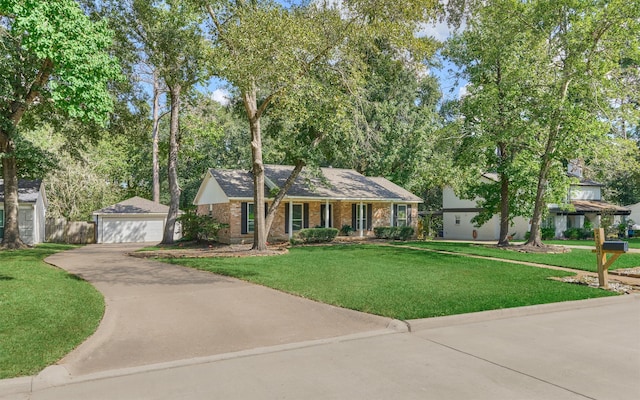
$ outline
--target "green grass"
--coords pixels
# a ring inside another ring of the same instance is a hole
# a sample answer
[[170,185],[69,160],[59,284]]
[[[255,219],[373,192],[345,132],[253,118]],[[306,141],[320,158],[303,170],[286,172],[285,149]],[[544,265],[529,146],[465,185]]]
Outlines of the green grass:
[[[587,246],[596,247],[593,239],[590,240],[545,240],[542,242],[546,244],[567,245],[567,246],[572,245]],[[630,238],[628,239],[614,239],[617,240],[623,240],[629,242],[629,248],[633,248],[640,249],[640,238]]]
[[[593,272],[597,272],[596,255],[589,250],[583,249],[571,249],[570,253],[548,254],[526,253],[503,249],[499,249],[490,245],[449,242],[430,241],[426,242],[408,242],[399,244],[436,250],[441,250],[459,253],[501,258],[511,260],[523,261],[564,267]],[[610,267],[610,271],[621,268],[630,268],[640,266],[640,253],[626,253],[619,257],[617,261]]]
[[104,305],[102,295],[86,282],[60,269],[50,266],[41,260],[54,253],[74,247],[70,246],[45,244],[28,250],[10,251],[0,251],[0,379],[34,374],[63,357],[95,331],[103,315]]
[[367,245],[337,245],[329,246],[291,248],[288,255],[265,257],[191,259],[168,259],[163,261],[192,267],[242,279],[326,303],[374,314],[401,319],[412,319],[455,314],[614,295],[606,291],[549,280],[552,275],[557,277],[573,275],[565,272],[421,251],[398,247]]

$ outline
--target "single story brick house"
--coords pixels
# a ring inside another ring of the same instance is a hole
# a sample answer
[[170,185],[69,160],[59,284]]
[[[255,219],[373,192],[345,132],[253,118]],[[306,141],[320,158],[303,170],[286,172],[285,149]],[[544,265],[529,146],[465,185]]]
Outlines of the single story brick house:
[[[418,204],[423,203],[421,198],[382,177],[367,177],[353,170],[333,168],[320,168],[321,176],[314,176],[304,169],[289,190],[279,207],[268,236],[268,241],[287,241],[298,230],[311,227],[333,227],[340,229],[345,225],[351,226],[356,236],[373,236],[373,228],[380,226],[411,226],[415,228],[417,224]],[[253,241],[254,220],[253,193],[253,176],[251,171],[243,170],[210,169],[206,173],[193,203],[199,215],[209,215],[217,221],[230,225],[219,232],[219,241],[223,243],[248,243]],[[294,167],[279,165],[265,165],[265,195],[267,206],[272,202],[273,193],[283,186]]]
[[[21,239],[26,244],[31,245],[45,242],[45,221],[46,211],[48,204],[45,189],[42,180],[24,180],[20,179],[18,183],[18,225]],[[0,178],[0,242],[4,236],[5,215],[4,208],[4,181]]]

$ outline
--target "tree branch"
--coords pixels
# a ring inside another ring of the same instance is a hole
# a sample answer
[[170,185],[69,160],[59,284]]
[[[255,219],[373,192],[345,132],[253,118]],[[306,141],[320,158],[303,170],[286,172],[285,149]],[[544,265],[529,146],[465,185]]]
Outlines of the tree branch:
[[12,122],[14,126],[17,126],[27,108],[40,94],[41,89],[48,81],[53,69],[53,62],[48,58],[43,61],[43,62],[35,79],[31,84],[23,101],[14,101],[11,106],[11,113],[9,118]]

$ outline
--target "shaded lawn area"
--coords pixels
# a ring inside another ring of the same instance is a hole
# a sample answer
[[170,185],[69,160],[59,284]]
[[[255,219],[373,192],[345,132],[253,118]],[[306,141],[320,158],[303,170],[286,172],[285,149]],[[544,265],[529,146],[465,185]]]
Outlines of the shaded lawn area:
[[44,263],[43,259],[51,254],[76,247],[63,245],[43,244],[32,249],[15,251],[0,251],[0,379],[34,374],[63,357],[82,342],[95,331],[103,315],[104,303],[102,295],[88,283],[62,270]]
[[[583,249],[573,249],[568,253],[549,254],[527,253],[523,253],[511,250],[497,248],[493,245],[430,241],[425,242],[399,242],[393,244],[425,248],[436,250],[441,250],[459,253],[501,258],[504,259],[537,263],[570,268],[593,272],[597,272],[596,255],[589,250]],[[640,266],[640,254],[636,253],[626,253],[619,257],[609,269],[613,270],[621,268],[631,268]]]
[[336,245],[292,248],[287,255],[264,257],[189,259],[185,258],[167,259],[161,261],[183,265],[242,279],[333,305],[398,319],[412,319],[455,314],[614,295],[614,293],[583,286],[552,281],[546,278],[574,275],[565,272],[421,251],[398,247],[367,245]]

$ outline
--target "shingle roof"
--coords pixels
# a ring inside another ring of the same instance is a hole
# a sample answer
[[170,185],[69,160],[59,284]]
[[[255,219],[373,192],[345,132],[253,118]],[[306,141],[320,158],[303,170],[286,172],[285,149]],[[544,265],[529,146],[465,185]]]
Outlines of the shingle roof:
[[[40,191],[42,180],[18,180],[18,201],[24,203],[34,203],[37,201]],[[4,201],[4,181],[0,178],[0,201]]]
[[394,193],[400,196],[401,199],[405,201],[415,201],[422,202],[422,199],[409,191],[399,186],[383,177],[372,177],[368,179],[370,179]]
[[250,171],[242,170],[211,169],[209,171],[219,184],[226,195],[231,198],[240,198],[244,197],[249,198],[253,196],[253,177]]
[[169,210],[169,206],[164,205],[136,196],[118,203],[93,212],[93,214],[167,214]]
[[559,213],[575,214],[594,213],[599,214],[605,211],[613,212],[616,215],[629,215],[632,211],[628,208],[624,207],[602,201],[590,200],[574,200],[570,203],[575,207],[575,211],[570,212],[558,208],[550,209],[550,212]]
[[[403,201],[418,202],[423,200],[382,177],[373,178],[367,177],[353,170],[336,168],[321,168],[322,177],[315,176],[308,170],[304,168],[287,193],[288,197],[303,197],[334,199]],[[253,176],[250,171],[242,170],[231,170],[211,169],[210,172],[227,196],[231,198],[253,198]],[[293,166],[271,165],[265,165],[265,194],[269,195],[270,183],[281,188],[293,169]]]

